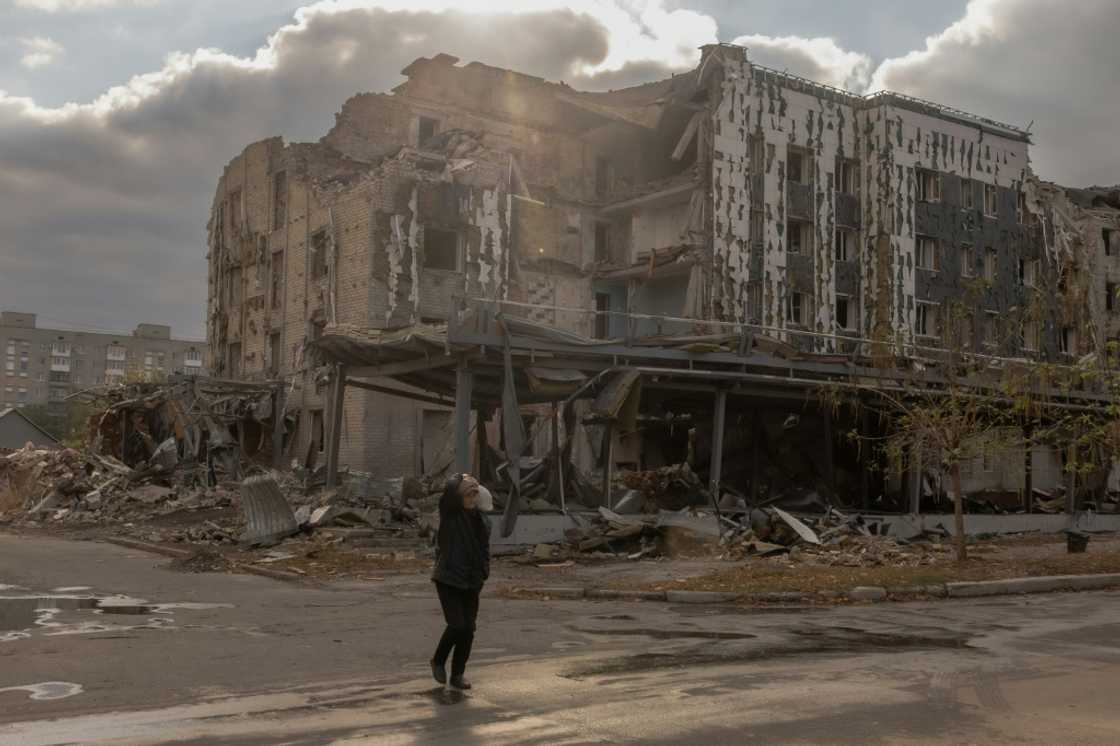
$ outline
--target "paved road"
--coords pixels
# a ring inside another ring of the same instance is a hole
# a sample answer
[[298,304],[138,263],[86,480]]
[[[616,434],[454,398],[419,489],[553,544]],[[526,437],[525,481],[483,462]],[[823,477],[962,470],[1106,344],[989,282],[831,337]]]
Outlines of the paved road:
[[[477,688],[464,696],[445,692],[425,677],[425,660],[440,628],[437,603],[422,578],[309,590],[254,576],[177,574],[162,558],[99,543],[0,536],[0,618],[0,744],[112,743],[267,744],[522,744],[675,743],[888,744],[1120,744],[1120,593],[1064,594],[982,601],[919,603],[813,610],[682,607],[659,603],[484,601],[473,676]],[[94,605],[89,594],[120,596]]]

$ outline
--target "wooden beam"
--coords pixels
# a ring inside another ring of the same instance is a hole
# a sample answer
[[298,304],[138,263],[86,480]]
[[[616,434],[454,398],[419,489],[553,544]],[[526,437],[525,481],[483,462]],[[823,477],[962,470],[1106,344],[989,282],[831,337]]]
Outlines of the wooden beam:
[[382,393],[445,407],[454,407],[455,401],[440,397],[411,392],[393,387],[374,384],[363,381],[347,378],[346,385],[361,389]]
[[354,367],[349,369],[350,378],[365,378],[390,377],[412,373],[454,366],[458,361],[457,357],[445,355],[440,355],[435,357],[382,364],[384,365]]
[[344,366],[335,364],[331,385],[330,408],[330,424],[327,436],[327,465],[326,486],[330,488],[336,486],[338,482],[338,472],[341,435],[346,384],[346,372]]

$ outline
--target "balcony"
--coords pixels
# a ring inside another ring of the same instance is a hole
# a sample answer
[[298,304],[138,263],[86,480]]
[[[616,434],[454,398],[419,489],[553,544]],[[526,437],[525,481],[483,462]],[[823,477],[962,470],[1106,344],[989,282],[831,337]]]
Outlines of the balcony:
[[860,224],[860,204],[859,197],[855,195],[837,192],[835,196],[835,220],[837,226],[847,228],[858,229]]
[[811,220],[813,216],[813,185],[790,182],[787,185],[787,217],[805,220]]

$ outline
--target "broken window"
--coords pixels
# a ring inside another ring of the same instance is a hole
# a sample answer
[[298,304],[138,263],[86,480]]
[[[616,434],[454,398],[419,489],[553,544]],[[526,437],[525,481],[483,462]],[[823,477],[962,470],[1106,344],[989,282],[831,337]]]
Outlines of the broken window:
[[229,214],[230,220],[231,233],[236,234],[239,232],[242,222],[242,194],[241,190],[236,190],[231,193],[229,200],[230,204]]
[[1106,282],[1106,311],[1115,311],[1117,287],[1115,282]]
[[611,192],[613,177],[611,159],[601,156],[596,158],[595,169],[595,192],[598,197],[605,197]]
[[1061,353],[1067,355],[1075,354],[1077,348],[1076,333],[1072,327],[1064,327],[1061,331],[1059,338],[1059,348]]
[[850,331],[855,329],[856,316],[855,309],[855,305],[854,300],[846,296],[837,296],[836,301],[836,325],[839,330]]
[[439,130],[439,120],[432,118],[419,115],[417,129],[417,147],[423,148],[426,142],[435,136]]
[[984,215],[993,217],[998,215],[998,193],[997,186],[984,184]]
[[960,254],[961,272],[961,276],[967,278],[975,276],[976,256],[974,248],[970,245],[962,245]]
[[316,279],[326,275],[326,256],[328,248],[328,232],[324,229],[320,229],[311,235],[310,244],[310,275],[311,279]]
[[854,239],[853,232],[846,229],[836,229],[836,251],[835,255],[836,261],[841,262],[852,261],[854,256],[854,249],[853,245]]
[[242,299],[242,272],[240,267],[234,267],[229,274],[229,300],[230,306],[240,306]]
[[917,200],[925,202],[939,202],[941,199],[941,175],[937,172],[925,169],[916,169],[917,193]]
[[789,182],[807,185],[811,183],[811,155],[801,149],[789,148],[787,152],[787,162],[786,177]]
[[808,316],[807,299],[803,293],[799,292],[789,292],[787,295],[787,323],[791,325],[805,326]]
[[282,354],[281,345],[281,334],[278,330],[269,335],[270,372],[275,375],[279,374],[281,365]]
[[918,236],[916,239],[916,256],[917,266],[923,269],[937,271],[939,268],[939,259],[936,240],[930,237],[924,236]]
[[1102,242],[1105,256],[1112,256],[1112,238],[1114,231],[1107,228],[1102,228]]
[[915,323],[915,335],[930,338],[937,336],[939,309],[939,305],[931,303],[919,302],[916,304]]
[[271,307],[278,310],[281,306],[283,286],[283,251],[277,251],[272,253],[271,262],[271,284],[270,288],[271,302]]
[[836,175],[837,182],[836,187],[839,192],[848,195],[857,195],[859,190],[859,162],[854,159],[846,159],[842,158],[837,160]]
[[610,307],[610,293],[595,293],[595,300],[596,311],[595,322],[595,339],[608,339],[610,335],[610,317],[609,313]]
[[278,230],[284,228],[286,223],[287,193],[286,171],[280,171],[274,174],[273,181],[273,230]]
[[242,349],[240,342],[233,342],[228,345],[227,352],[227,369],[230,376],[235,378],[239,376],[241,371]]
[[1024,191],[1017,192],[1016,209],[1017,223],[1022,224],[1025,222],[1026,210],[1026,196]]
[[960,182],[961,184],[961,205],[963,209],[970,210],[975,209],[975,198],[974,184],[973,180],[966,178],[962,178]]
[[809,224],[797,221],[789,221],[787,225],[787,252],[793,254],[810,252],[812,247],[811,233]]
[[998,255],[994,249],[988,248],[985,253],[984,258],[984,279],[989,282],[994,282],[997,276],[997,267]]
[[611,232],[609,223],[597,222],[595,225],[595,235],[594,254],[596,262],[610,262],[612,257],[611,250]]
[[457,232],[429,227],[424,227],[424,267],[430,269],[443,270],[455,272],[460,271],[459,250],[459,237]]

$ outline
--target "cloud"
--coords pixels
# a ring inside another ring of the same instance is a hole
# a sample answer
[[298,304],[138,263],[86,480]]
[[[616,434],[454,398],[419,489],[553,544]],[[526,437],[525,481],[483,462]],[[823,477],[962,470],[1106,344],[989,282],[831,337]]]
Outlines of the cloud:
[[1035,145],[1032,149],[1035,170],[1045,178],[1073,185],[1120,183],[1120,153],[1114,145],[1113,123],[1120,120],[1120,99],[1114,95],[1117,35],[1120,30],[1120,4],[1112,0],[1080,0],[1075,3],[1054,3],[1047,0],[971,0],[962,19],[927,40],[925,48],[882,63],[873,76],[871,87],[900,91],[1019,126],[1034,122]]
[[15,0],[15,6],[23,8],[51,13],[62,12],[71,12],[105,8],[132,6],[147,6],[156,4],[160,0]]
[[818,82],[859,93],[865,90],[869,82],[872,69],[872,59],[866,54],[844,50],[831,38],[773,37],[761,35],[747,35],[735,38],[734,43],[747,47],[749,59],[762,65],[787,72]]
[[171,324],[179,334],[202,334],[206,291],[205,228],[213,189],[224,165],[249,142],[277,134],[293,140],[314,140],[325,134],[345,99],[360,91],[387,91],[401,80],[399,71],[416,58],[442,52],[596,89],[663,76],[696,64],[699,45],[715,41],[715,23],[688,11],[664,12],[656,1],[628,11],[610,3],[588,2],[581,11],[528,2],[513,12],[467,12],[427,3],[433,9],[407,10],[392,7],[356,7],[354,3],[325,2],[303,9],[251,56],[240,57],[209,49],[170,55],[159,70],[133,78],[88,102],[46,108],[30,98],[0,94],[0,247],[0,297],[5,307],[50,311],[52,317],[126,329],[141,321]]
[[33,70],[49,65],[56,61],[65,51],[62,45],[48,37],[36,36],[38,37],[24,38],[19,40],[25,51],[20,59],[20,63],[23,67]]

